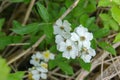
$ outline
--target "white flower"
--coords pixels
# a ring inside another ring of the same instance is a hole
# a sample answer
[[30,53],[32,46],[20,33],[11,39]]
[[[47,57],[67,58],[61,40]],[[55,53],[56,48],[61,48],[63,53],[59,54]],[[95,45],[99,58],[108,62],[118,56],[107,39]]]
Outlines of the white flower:
[[30,64],[35,65],[33,66],[38,66],[41,59],[43,58],[41,53],[40,52],[36,52],[38,53],[33,54],[31,58],[33,59],[30,60]]
[[42,55],[43,55],[43,59],[47,62],[51,59],[53,60],[55,56],[52,52],[51,54],[49,50],[46,51],[44,51]]
[[71,33],[71,40],[76,41],[78,42],[78,46],[79,48],[83,47],[90,48],[91,43],[90,42],[93,38],[93,37],[92,33],[89,33],[87,29],[88,28],[85,28],[80,25],[80,26],[75,29],[75,32]]
[[38,71],[40,70],[38,69],[42,67],[33,67],[35,68],[30,69],[32,68],[29,69],[29,74],[28,78],[31,80],[40,80],[40,78],[45,79],[47,79],[47,73],[45,72]]
[[87,63],[89,63],[92,57],[96,55],[95,50],[91,48],[88,49],[84,47],[81,49],[80,55],[83,60]]
[[71,24],[66,20],[65,19],[63,23],[61,19],[60,19],[58,20],[57,20],[54,26],[54,34],[58,34],[63,36],[67,34],[68,35],[70,33],[71,27],[70,28]]
[[32,78],[35,80],[39,80],[40,79],[40,75],[39,71],[35,70],[33,70],[31,71],[32,75]]
[[78,51],[77,47],[72,41],[68,39],[68,40],[65,41],[67,42],[61,42],[59,47],[59,51],[63,52],[62,56],[68,59],[72,58],[73,59],[77,58],[75,57],[78,56]]

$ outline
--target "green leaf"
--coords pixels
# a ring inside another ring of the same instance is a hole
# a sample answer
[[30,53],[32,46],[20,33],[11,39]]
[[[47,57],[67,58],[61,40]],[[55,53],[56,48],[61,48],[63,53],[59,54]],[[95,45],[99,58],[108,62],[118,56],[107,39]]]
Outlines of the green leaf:
[[106,7],[110,6],[110,2],[111,4],[110,0],[99,0],[98,7],[103,6],[101,7]]
[[120,26],[120,10],[119,6],[113,6],[111,9],[112,17],[115,18],[113,19],[117,21]]
[[112,28],[113,30],[118,31],[119,27],[119,26],[115,20],[113,20],[113,18],[108,14],[104,14],[106,13],[102,14],[99,15],[103,22],[104,26],[104,27],[108,28]]
[[119,26],[115,20],[111,19],[110,21],[109,19],[110,26],[113,30],[118,31],[119,30]]
[[72,75],[74,74],[73,71],[72,67],[68,64],[69,63],[63,62],[62,61],[58,63],[58,65],[63,72],[65,72],[65,74]]
[[95,39],[94,38],[91,42],[91,46],[94,50],[95,49],[97,48],[97,44]]
[[18,2],[16,3],[20,2],[24,2],[24,0],[10,0],[10,2],[13,2],[15,3]]
[[105,42],[99,42],[98,45],[103,49],[109,52],[111,53],[109,54],[116,55],[116,52],[114,48],[109,44]]
[[116,43],[114,42],[119,42],[120,40],[120,33],[119,33],[115,36],[115,40],[112,42]]
[[90,17],[86,14],[85,14],[81,16],[80,19],[80,23],[84,26],[85,26],[87,21],[89,18]]
[[50,60],[48,64],[49,65],[49,69],[52,69],[56,67],[57,65],[57,61],[55,60]]
[[52,38],[53,34],[53,28],[51,24],[47,24],[49,25],[44,25],[43,29],[45,34],[46,34],[47,38]]
[[0,50],[5,48],[8,44],[20,42],[22,38],[21,36],[3,36],[5,37],[1,37],[0,42]]
[[77,60],[79,61],[81,67],[86,70],[89,71],[90,71],[91,65],[90,63],[85,63],[82,59],[78,58]]
[[114,2],[118,5],[120,5],[120,0],[111,0]]
[[19,22],[14,20],[13,23],[13,28],[20,28],[22,26]]
[[8,78],[6,79],[9,80],[22,80],[23,76],[24,76],[24,72],[20,71],[17,71],[19,72],[9,74]]
[[38,2],[36,3],[38,12],[41,17],[45,22],[49,22],[49,15],[46,8],[41,4],[39,3],[41,2]]
[[108,35],[109,33],[109,29],[105,28],[101,28],[103,29],[100,29],[94,32],[94,37],[97,38],[101,38]]
[[5,21],[5,19],[3,18],[1,19],[0,20],[0,32]]
[[7,80],[8,74],[9,76],[10,69],[7,64],[5,60],[6,59],[4,59],[0,57],[0,74],[1,72],[0,76],[0,80]]
[[17,28],[10,29],[17,34],[22,35],[31,33],[37,31],[39,28],[39,24],[37,23],[33,23],[26,26],[22,26]]

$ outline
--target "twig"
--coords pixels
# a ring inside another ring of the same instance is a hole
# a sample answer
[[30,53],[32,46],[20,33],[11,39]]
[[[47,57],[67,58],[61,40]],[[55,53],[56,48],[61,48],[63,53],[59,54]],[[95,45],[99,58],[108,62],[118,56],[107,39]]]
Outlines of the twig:
[[[104,76],[103,77],[104,79],[102,80],[106,80],[108,75],[109,77],[108,76],[109,79],[113,77],[116,75],[118,75],[120,71],[120,63],[117,59],[114,63],[114,64],[112,64],[107,68],[104,70],[103,74]],[[97,76],[95,80],[100,80],[100,76]],[[117,72],[115,69],[114,65],[116,66]],[[119,59],[120,61],[120,58]],[[114,76],[113,76],[113,75],[114,75]]]
[[22,25],[25,25],[26,24],[28,19],[30,15],[30,13],[32,9],[33,5],[34,7],[35,0],[31,0],[30,4],[25,15],[25,17],[23,21]]
[[79,2],[79,0],[76,0],[67,10],[59,19],[63,19],[64,18],[76,7]]
[[22,57],[30,51],[34,49],[44,40],[46,36],[44,34],[33,46],[29,48],[25,51],[22,53],[21,53],[13,58],[12,57],[9,61],[8,59],[8,64],[7,62],[8,65],[14,62]]
[[12,43],[14,44],[9,44],[9,46],[19,46],[26,45],[30,45],[30,43]]

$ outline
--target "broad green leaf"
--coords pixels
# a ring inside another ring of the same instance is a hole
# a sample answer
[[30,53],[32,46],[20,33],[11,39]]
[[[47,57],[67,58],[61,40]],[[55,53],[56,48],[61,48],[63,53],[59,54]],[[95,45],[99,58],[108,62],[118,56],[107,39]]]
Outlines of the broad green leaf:
[[110,6],[110,2],[111,4],[110,0],[99,0],[98,7],[103,6],[101,7],[106,7]]
[[115,40],[112,42],[120,42],[120,33],[119,33],[115,36]]
[[63,62],[62,61],[58,63],[58,65],[63,72],[65,72],[65,74],[72,75],[74,74],[73,71],[72,67],[68,64],[69,63]]
[[85,14],[81,16],[80,19],[80,23],[84,26],[85,26],[87,21],[89,18],[90,17],[86,14]]
[[94,37],[97,38],[101,38],[108,35],[109,33],[109,29],[105,28],[101,28],[103,29],[100,29],[94,32]]
[[24,0],[10,0],[10,2],[24,2]]
[[0,76],[0,80],[7,80],[8,74],[9,76],[10,69],[7,64],[5,60],[6,59],[4,59],[0,57],[0,74],[1,72]]
[[39,3],[41,2],[38,2],[36,3],[38,12],[41,17],[45,22],[49,22],[49,15],[47,9],[41,4]]
[[85,63],[82,59],[78,58],[78,60],[80,64],[80,66],[84,69],[88,71],[90,71],[91,65],[90,63]]
[[24,72],[20,71],[17,71],[19,72],[9,74],[7,80],[22,80],[23,76],[24,76]]
[[108,14],[104,14],[106,13],[102,14],[99,15],[103,22],[104,26],[104,27],[109,28],[111,28],[116,31],[119,29],[119,26],[115,20],[113,20],[113,18]]
[[31,33],[37,31],[39,28],[39,24],[37,23],[33,23],[26,26],[22,26],[17,28],[10,29],[17,34],[18,34],[22,35]]
[[19,28],[23,26],[19,23],[19,22],[14,20],[13,23],[13,28]]
[[105,42],[99,42],[98,45],[102,48],[110,53],[110,54],[115,55],[116,55],[116,52],[114,48],[109,44]]
[[44,31],[44,32],[48,38],[52,38],[53,34],[53,28],[51,24],[47,24],[49,25],[44,25],[43,29]]
[[102,20],[103,21],[107,21],[111,19],[109,15],[104,13],[103,13],[99,15]]
[[0,42],[0,50],[3,49],[8,45],[12,43],[16,43],[21,41],[22,37],[21,39],[21,36],[3,36],[5,37],[1,37]]
[[115,21],[116,19],[116,23],[117,21],[120,26],[120,10],[119,6],[113,6],[111,9],[112,16],[114,19]]
[[1,19],[0,20],[0,32],[5,21],[5,19],[3,18]]
[[91,46],[94,50],[95,49],[97,48],[97,44],[95,39],[94,38],[91,42]]
[[119,26],[115,20],[111,19],[110,22],[109,20],[110,26],[113,30],[118,31],[119,30]]
[[111,0],[114,2],[118,5],[120,5],[120,0]]
[[55,60],[50,60],[48,64],[49,65],[49,69],[52,69],[56,67],[57,65],[57,61]]

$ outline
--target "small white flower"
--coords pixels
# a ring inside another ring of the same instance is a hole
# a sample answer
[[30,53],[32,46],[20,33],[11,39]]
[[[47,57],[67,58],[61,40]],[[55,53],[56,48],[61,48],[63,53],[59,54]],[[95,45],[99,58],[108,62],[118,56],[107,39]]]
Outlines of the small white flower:
[[43,59],[47,62],[51,59],[53,60],[55,56],[52,52],[51,54],[49,50],[46,51],[44,51],[42,55],[43,55]]
[[92,33],[89,33],[87,29],[88,28],[85,28],[80,25],[80,26],[75,29],[75,32],[71,33],[71,40],[76,41],[78,42],[78,46],[79,48],[83,47],[90,48],[91,43],[90,42],[93,38],[93,37]]
[[43,59],[42,54],[40,52],[36,52],[38,53],[33,54],[31,58],[33,59],[30,60],[30,64],[35,65],[33,66],[38,66],[41,59]]
[[28,78],[31,80],[39,80],[40,79],[40,75],[39,71],[34,68],[30,69],[29,70],[29,74]]
[[70,28],[71,24],[66,20],[65,19],[63,23],[61,19],[58,20],[57,20],[54,26],[54,34],[58,34],[63,36],[67,33],[70,33],[71,27]]
[[92,57],[96,55],[95,50],[91,48],[88,49],[84,47],[81,49],[80,55],[83,60],[87,63],[89,63]]
[[75,57],[78,56],[78,51],[77,47],[72,41],[68,39],[68,40],[65,41],[67,42],[61,42],[59,47],[59,51],[63,52],[62,56],[68,59],[72,58],[73,59],[77,58]]
[[42,72],[38,69],[42,68],[40,66],[38,67],[30,68],[29,70],[29,74],[28,78],[31,80],[40,80],[40,78],[43,79],[47,79],[47,73],[46,72]]

